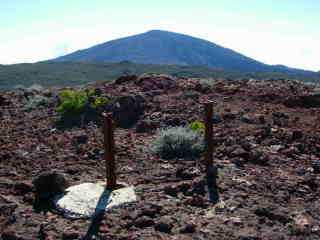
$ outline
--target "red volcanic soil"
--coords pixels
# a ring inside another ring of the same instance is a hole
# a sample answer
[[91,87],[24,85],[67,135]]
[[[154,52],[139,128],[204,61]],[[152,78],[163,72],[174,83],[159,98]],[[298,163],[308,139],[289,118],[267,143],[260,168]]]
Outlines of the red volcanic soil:
[[[51,171],[62,173],[71,184],[103,180],[105,175],[105,163],[103,159],[103,136],[99,124],[91,123],[69,129],[58,129],[55,122],[59,117],[55,110],[57,103],[56,97],[57,89],[38,91],[21,90],[0,93],[0,232],[3,240],[50,239],[82,239],[94,234],[96,239],[226,239],[230,240],[299,239],[320,239],[320,120],[319,96],[315,94],[314,87],[293,81],[228,81],[218,80],[209,85],[196,79],[175,79],[165,76],[146,76],[138,79],[131,77],[114,82],[94,85],[102,94],[114,99],[125,95],[141,96],[145,102],[137,123],[128,128],[115,128],[117,174],[119,181],[135,185],[138,202],[108,211],[97,224],[90,219],[67,219],[53,209],[36,206],[32,180],[42,172]],[[195,120],[203,119],[203,103],[209,100],[214,101],[214,161],[218,170],[218,181],[219,203],[210,201],[202,158],[194,160],[183,159],[165,160],[151,153],[150,145],[160,127],[187,124]],[[34,95],[45,95],[50,101],[48,106],[29,110],[24,107]],[[125,116],[128,112],[119,112]]]

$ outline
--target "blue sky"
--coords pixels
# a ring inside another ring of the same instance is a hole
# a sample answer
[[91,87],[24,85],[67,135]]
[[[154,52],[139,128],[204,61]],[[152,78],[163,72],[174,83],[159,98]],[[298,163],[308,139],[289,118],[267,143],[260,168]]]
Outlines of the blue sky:
[[0,0],[0,64],[7,64],[25,62],[34,62],[51,58],[113,39],[144,32],[153,29],[159,29],[183,33],[206,39],[221,45],[235,50],[248,56],[269,64],[283,64],[288,66],[320,71],[320,1],[316,0],[195,0],[164,0],[160,1],[140,0],[89,0]]

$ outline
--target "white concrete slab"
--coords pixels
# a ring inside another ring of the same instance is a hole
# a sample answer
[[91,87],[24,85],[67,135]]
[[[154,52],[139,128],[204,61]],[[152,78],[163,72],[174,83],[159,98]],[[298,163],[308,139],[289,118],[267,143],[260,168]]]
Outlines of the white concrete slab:
[[111,192],[105,189],[105,183],[100,182],[96,183],[85,183],[78,185],[72,186],[67,189],[65,194],[57,196],[54,200],[54,203],[57,209],[65,215],[66,217],[73,218],[91,217],[102,212],[112,208],[120,206],[126,203],[135,202],[137,199],[133,186],[131,186],[120,188]]

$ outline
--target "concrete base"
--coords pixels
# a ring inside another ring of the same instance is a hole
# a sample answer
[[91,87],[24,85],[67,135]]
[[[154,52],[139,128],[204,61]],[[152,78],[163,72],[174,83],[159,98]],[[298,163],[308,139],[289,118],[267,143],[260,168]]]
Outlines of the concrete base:
[[105,189],[105,183],[100,182],[98,183],[85,183],[69,187],[66,191],[66,193],[58,196],[54,199],[54,203],[57,209],[62,212],[65,217],[74,218],[82,218],[91,217],[95,215],[99,214],[110,209],[110,208],[117,207],[126,203],[135,202],[137,199],[133,186],[128,186],[124,187],[111,191]]

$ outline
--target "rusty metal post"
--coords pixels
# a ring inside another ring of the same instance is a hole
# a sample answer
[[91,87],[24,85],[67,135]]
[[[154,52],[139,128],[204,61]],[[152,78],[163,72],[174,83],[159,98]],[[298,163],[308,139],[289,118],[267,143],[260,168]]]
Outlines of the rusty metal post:
[[213,127],[212,123],[213,111],[213,104],[212,102],[208,102],[204,104],[205,112],[205,164],[207,169],[213,165],[213,161],[212,157],[213,153]]
[[110,113],[103,115],[104,119],[103,127],[104,137],[104,145],[105,151],[104,155],[106,163],[106,188],[111,190],[115,189],[116,185],[116,172],[115,159],[114,152],[115,154],[114,147],[114,131],[113,124],[112,115],[113,114]]

